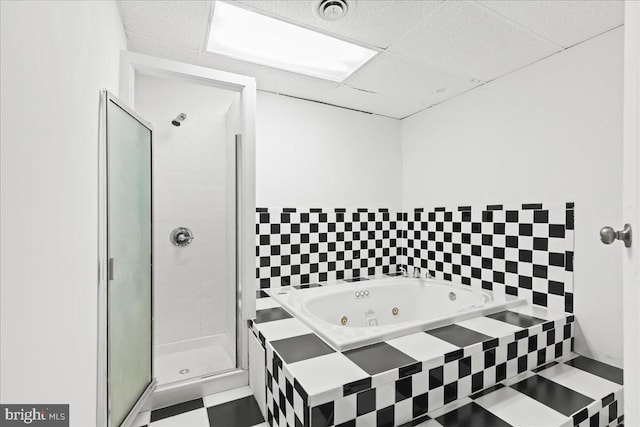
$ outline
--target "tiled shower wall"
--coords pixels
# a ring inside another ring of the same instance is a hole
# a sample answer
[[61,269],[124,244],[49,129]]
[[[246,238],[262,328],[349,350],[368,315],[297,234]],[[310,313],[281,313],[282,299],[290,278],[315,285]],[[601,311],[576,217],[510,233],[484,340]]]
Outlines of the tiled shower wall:
[[426,268],[436,278],[490,290],[503,294],[525,296],[531,303],[573,313],[573,253],[574,203],[536,204],[444,207],[429,209],[418,208],[411,212],[390,212],[385,209],[370,210],[322,209],[308,210],[257,208],[256,276],[261,289],[281,286],[305,284],[392,272],[403,264],[412,273],[413,267]]

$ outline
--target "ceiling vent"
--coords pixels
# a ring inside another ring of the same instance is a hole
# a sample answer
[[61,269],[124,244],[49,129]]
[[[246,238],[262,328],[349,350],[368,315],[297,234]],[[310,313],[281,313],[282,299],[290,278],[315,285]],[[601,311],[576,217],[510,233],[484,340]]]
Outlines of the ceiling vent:
[[349,5],[346,0],[322,0],[317,3],[317,8],[315,8],[316,15],[322,19],[326,21],[337,21],[347,16],[350,11]]

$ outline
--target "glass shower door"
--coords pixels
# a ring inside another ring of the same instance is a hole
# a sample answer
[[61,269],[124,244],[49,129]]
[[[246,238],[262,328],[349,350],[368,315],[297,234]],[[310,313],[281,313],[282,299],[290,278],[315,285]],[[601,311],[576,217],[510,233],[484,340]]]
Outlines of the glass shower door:
[[151,199],[151,151],[152,129],[134,113],[119,104],[117,100],[107,94],[106,101],[107,159],[107,254],[108,258],[107,319],[108,425],[113,426],[128,425],[154,386],[152,359],[152,289],[151,250],[152,246]]

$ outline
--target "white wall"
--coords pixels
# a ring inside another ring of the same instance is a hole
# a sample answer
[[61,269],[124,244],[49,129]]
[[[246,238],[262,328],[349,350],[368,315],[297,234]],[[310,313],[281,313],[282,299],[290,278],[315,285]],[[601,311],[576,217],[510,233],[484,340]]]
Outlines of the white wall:
[[396,209],[401,208],[401,161],[399,147],[399,124],[398,120],[348,110],[258,91],[257,106],[256,189],[256,206],[261,207],[326,207],[366,208],[385,207]]
[[116,2],[15,2],[1,1],[0,6],[0,78],[1,94],[0,113],[1,167],[0,378],[1,403],[70,403],[71,426],[90,426],[96,423],[97,297],[97,206],[99,89],[106,88],[118,94],[119,50],[125,48],[125,37]]
[[617,29],[488,84],[402,121],[401,130],[403,170],[403,201],[405,208],[516,202],[575,202],[575,284],[574,307],[578,326],[576,348],[578,352],[621,366],[622,344],[621,245],[606,246],[599,242],[599,229],[605,225],[621,226],[621,179],[623,30]]
[[[229,140],[226,131],[227,113],[233,101],[240,97],[238,93],[183,81],[148,76],[137,74],[135,86],[135,110],[152,123],[154,130],[153,155],[153,179],[155,322],[155,344],[163,344],[225,333],[235,334],[235,322],[228,325],[227,312],[235,313],[235,283],[226,276],[235,268],[228,266],[227,234],[234,231],[232,204],[227,203],[228,193],[234,189],[233,174],[233,140]],[[195,238],[188,247],[177,247],[171,243],[169,237],[172,230],[185,225],[193,231]],[[170,123],[180,113],[186,113],[187,118],[178,128]]]

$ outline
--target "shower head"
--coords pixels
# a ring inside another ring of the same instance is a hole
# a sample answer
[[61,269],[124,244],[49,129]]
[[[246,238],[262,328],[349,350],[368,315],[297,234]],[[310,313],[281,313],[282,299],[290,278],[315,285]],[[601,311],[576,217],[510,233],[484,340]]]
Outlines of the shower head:
[[186,115],[185,113],[180,113],[171,123],[175,126],[177,127],[181,125],[181,122],[185,120],[187,116]]

